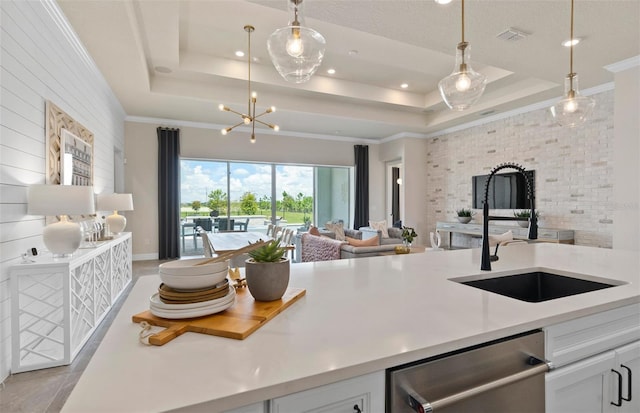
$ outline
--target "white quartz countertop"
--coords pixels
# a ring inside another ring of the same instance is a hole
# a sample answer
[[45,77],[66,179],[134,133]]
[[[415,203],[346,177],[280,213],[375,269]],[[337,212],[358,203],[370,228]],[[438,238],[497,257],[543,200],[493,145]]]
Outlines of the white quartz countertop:
[[[448,251],[429,251],[425,253],[296,264],[292,265],[290,286],[307,289],[306,295],[243,341],[188,332],[161,347],[143,345],[137,340],[141,327],[131,321],[131,316],[148,309],[148,297],[158,289],[158,276],[140,277],[63,408],[64,412],[163,411],[182,408],[194,411],[222,411],[394,366],[609,309],[640,302],[640,260],[638,253],[567,245],[538,243],[508,246],[499,251],[500,260],[493,263],[493,272],[480,271],[480,249]],[[523,302],[457,283],[448,279],[481,274],[484,278],[532,270],[540,269],[577,274],[582,278],[602,277],[627,283],[616,287],[539,303]]]

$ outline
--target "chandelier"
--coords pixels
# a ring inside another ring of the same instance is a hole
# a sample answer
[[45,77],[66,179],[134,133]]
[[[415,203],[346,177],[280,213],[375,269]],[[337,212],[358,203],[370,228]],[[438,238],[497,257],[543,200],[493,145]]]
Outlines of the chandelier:
[[558,124],[562,126],[574,127],[585,122],[591,113],[595,105],[595,101],[591,98],[580,95],[578,89],[578,76],[573,70],[574,27],[574,0],[571,0],[571,11],[570,34],[569,46],[570,48],[570,70],[564,81],[564,94],[563,98],[550,108],[551,114]]
[[288,26],[275,30],[270,36],[267,43],[268,51],[275,68],[285,80],[297,83],[303,83],[309,80],[319,67],[324,55],[326,44],[325,38],[316,30],[302,26],[303,19],[301,9],[302,0],[288,0],[289,6],[293,8],[293,19]]
[[443,79],[438,84],[439,90],[444,101],[450,109],[461,111],[467,109],[477,101],[484,91],[487,81],[487,77],[474,71],[470,65],[470,57],[469,44],[465,41],[464,34],[464,0],[462,0],[462,35],[461,42],[457,45],[455,65],[452,73]]
[[268,127],[277,132],[279,129],[278,125],[267,123],[257,119],[262,116],[276,111],[276,109],[273,105],[260,114],[256,115],[256,107],[257,95],[255,92],[251,92],[251,34],[255,29],[252,25],[247,25],[243,28],[248,34],[248,51],[247,55],[248,69],[248,110],[246,114],[238,112],[222,104],[219,105],[219,110],[231,112],[240,116],[242,121],[235,125],[221,130],[222,135],[226,135],[235,128],[241,125],[251,125],[251,143],[255,143],[255,122],[259,123]]

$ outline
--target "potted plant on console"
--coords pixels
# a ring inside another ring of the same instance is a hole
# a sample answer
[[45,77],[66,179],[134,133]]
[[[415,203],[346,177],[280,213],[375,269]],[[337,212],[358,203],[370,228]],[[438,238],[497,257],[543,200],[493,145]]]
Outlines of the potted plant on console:
[[290,260],[285,256],[286,248],[281,245],[281,238],[271,240],[264,245],[247,253],[251,257],[245,261],[246,266],[245,270],[247,286],[252,296],[258,301],[271,301],[280,299],[284,294],[288,286],[290,270]]
[[[514,217],[518,218],[517,222],[520,226],[524,228],[528,228],[531,215],[531,211],[529,210],[520,210],[518,211],[514,211]],[[537,210],[536,213],[536,218],[539,218],[539,214]]]
[[474,214],[471,210],[472,209],[461,208],[456,211],[458,221],[465,224],[470,222]]

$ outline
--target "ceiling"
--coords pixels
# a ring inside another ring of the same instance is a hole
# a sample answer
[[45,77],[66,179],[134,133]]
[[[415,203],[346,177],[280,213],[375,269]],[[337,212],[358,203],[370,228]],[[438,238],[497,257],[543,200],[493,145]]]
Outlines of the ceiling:
[[[235,57],[234,51],[247,49],[246,23],[256,26],[251,38],[254,61],[251,66],[252,89],[258,93],[257,113],[274,104],[278,110],[262,119],[279,125],[281,135],[318,135],[335,139],[359,138],[377,140],[398,136],[420,136],[495,114],[563,95],[563,79],[569,72],[569,50],[560,43],[569,38],[570,0],[468,0],[465,4],[465,39],[470,43],[473,68],[489,77],[484,95],[470,110],[458,112],[447,109],[437,90],[438,81],[452,72],[456,45],[461,39],[460,0],[441,6],[430,0],[303,0],[304,24],[317,30],[326,38],[327,47],[322,66],[310,81],[302,84],[288,83],[277,73],[268,56],[266,39],[275,30],[288,24],[287,0],[163,0],[57,0],[62,9],[129,116],[204,123],[217,128],[236,124],[238,116],[217,110],[219,102],[243,112],[247,106],[247,58]],[[640,55],[640,0],[577,0],[575,4],[575,36],[584,39],[574,50],[574,69],[579,75],[581,91],[613,81],[613,75],[603,67]],[[511,27],[529,35],[518,41],[503,41],[496,36]],[[272,133],[259,125],[256,135]],[[327,68],[335,68],[335,75],[326,74]],[[406,90],[399,87],[404,81],[410,85]]]

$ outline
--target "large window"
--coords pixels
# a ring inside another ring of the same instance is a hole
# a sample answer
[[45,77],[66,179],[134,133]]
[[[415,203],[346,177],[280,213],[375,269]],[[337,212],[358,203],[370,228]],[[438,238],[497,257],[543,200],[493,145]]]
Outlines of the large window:
[[[243,230],[265,232],[269,223],[301,230],[312,223],[321,227],[328,221],[343,220],[347,228],[351,218],[351,184],[352,168],[291,165],[182,159],[181,164],[181,216],[183,228],[191,228],[193,222],[201,224],[207,219],[211,219],[211,231],[224,230]],[[198,237],[183,229],[183,251],[183,255],[202,254],[202,247]]]

